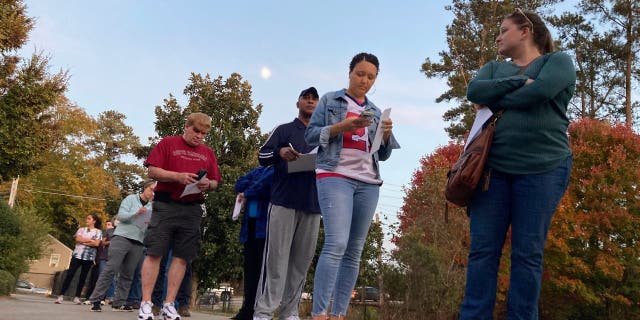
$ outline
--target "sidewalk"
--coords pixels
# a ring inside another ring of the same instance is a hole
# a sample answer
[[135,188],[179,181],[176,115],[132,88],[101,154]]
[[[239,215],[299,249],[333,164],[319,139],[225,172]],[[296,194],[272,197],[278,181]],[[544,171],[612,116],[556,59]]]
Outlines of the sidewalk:
[[[100,320],[133,320],[137,319],[138,311],[130,312],[124,312],[112,311],[110,306],[103,307],[103,312],[91,312],[89,305],[76,305],[69,301],[66,301],[62,304],[58,305],[54,303],[54,299],[42,295],[30,294],[13,294],[9,297],[0,297],[0,320],[40,320],[44,319],[79,320],[83,319]],[[182,320],[228,320],[228,317],[202,313],[195,311],[191,311],[191,317],[187,317]],[[161,317],[156,317],[156,320],[161,320]]]

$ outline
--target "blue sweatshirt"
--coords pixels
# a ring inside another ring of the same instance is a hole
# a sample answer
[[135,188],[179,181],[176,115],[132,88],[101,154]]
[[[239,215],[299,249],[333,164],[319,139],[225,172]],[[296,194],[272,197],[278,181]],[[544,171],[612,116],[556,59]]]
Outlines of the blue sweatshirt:
[[273,167],[263,167],[261,166],[251,171],[238,179],[235,185],[235,189],[236,193],[244,193],[246,203],[245,206],[240,234],[240,242],[245,243],[249,237],[249,219],[255,219],[255,232],[254,237],[257,239],[264,239],[266,236],[266,230],[269,202],[274,172]]

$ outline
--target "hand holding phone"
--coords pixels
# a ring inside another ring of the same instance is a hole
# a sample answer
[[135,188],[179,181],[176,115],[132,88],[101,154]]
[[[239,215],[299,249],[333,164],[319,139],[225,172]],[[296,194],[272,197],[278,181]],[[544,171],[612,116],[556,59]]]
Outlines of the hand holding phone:
[[207,171],[205,169],[201,169],[196,173],[197,175],[197,179],[195,180],[199,180],[201,179],[205,176],[207,175]]
[[366,118],[370,120],[374,117],[374,113],[372,111],[366,110],[364,111],[362,111],[361,115],[360,113],[360,117],[362,117]]

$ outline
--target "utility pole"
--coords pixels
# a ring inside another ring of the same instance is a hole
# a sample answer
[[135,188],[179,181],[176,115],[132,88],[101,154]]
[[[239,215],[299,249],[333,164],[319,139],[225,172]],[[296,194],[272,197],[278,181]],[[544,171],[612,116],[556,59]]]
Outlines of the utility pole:
[[[382,242],[379,243],[377,260],[378,266],[378,277],[379,299],[379,303],[380,305],[384,304],[384,294],[383,277],[382,272],[383,274],[382,252]],[[380,227],[381,229],[380,222],[379,213],[375,213],[375,221]]]
[[13,179],[11,187],[9,199],[8,203],[9,207],[13,208],[17,191],[18,182],[19,180],[19,175],[18,177]]

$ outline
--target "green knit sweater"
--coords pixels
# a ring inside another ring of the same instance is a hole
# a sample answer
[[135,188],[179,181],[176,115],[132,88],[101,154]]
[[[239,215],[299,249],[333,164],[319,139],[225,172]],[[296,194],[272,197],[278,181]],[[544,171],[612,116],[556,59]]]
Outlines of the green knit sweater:
[[[533,174],[546,172],[555,168],[572,153],[569,147],[567,132],[569,121],[567,115],[567,107],[575,89],[576,74],[571,58],[563,52],[554,52],[537,58],[528,66],[523,74],[519,74],[521,67],[511,62],[502,62],[492,61],[483,66],[474,79],[470,81],[467,92],[467,99],[474,103],[488,106],[494,112],[501,109],[505,110],[502,116],[497,122],[494,139],[488,161],[488,166],[499,171],[511,174]],[[535,81],[527,85],[524,84],[529,78]]]

